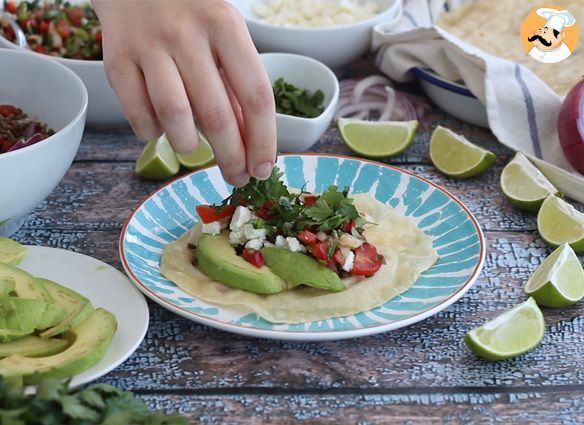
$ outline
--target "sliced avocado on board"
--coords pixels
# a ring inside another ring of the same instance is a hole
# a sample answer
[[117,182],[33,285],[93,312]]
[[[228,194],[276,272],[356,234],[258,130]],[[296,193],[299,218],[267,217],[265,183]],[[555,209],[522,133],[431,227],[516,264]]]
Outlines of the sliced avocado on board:
[[0,358],[16,354],[29,357],[37,357],[53,355],[62,351],[69,345],[69,341],[64,339],[52,338],[42,338],[32,335],[28,335],[10,342],[0,343]]
[[0,279],[8,277],[14,279],[15,283],[15,287],[14,291],[16,296],[22,298],[40,300],[46,302],[52,302],[52,298],[46,289],[41,284],[35,283],[33,276],[25,271],[4,263],[0,263]]
[[52,337],[60,334],[66,331],[73,326],[82,322],[90,316],[93,311],[93,307],[88,299],[80,294],[53,281],[41,278],[35,278],[35,283],[43,286],[48,291],[54,302],[66,311],[66,315],[62,321],[53,327],[45,330],[39,334],[41,337],[46,338]]
[[217,235],[202,234],[195,252],[198,268],[209,277],[230,287],[261,294],[275,294],[289,289],[285,281],[266,267],[257,268],[236,254],[234,247],[229,242],[227,231]]
[[16,282],[14,278],[7,276],[5,277],[1,277],[0,280],[0,296],[8,296],[14,291],[16,284]]
[[[66,314],[66,310],[54,303],[46,303],[39,300],[27,299],[15,297],[0,297],[0,328],[3,329],[31,333],[37,330],[43,330],[54,326],[62,321]],[[0,340],[5,340],[1,333]]]
[[25,256],[27,251],[26,247],[15,241],[9,238],[0,236],[0,262],[5,263],[11,265],[17,265]]
[[337,292],[347,289],[344,284],[336,273],[316,260],[300,252],[292,252],[286,249],[271,247],[266,247],[261,250],[267,266],[277,275],[287,282],[289,286],[294,287],[301,285],[309,286],[320,289]]
[[49,376],[57,378],[68,377],[83,371],[99,362],[105,354],[116,331],[117,323],[115,316],[104,309],[98,308],[83,322],[73,327],[65,334],[65,338],[73,342],[67,349],[55,355],[35,358],[18,355],[12,355],[0,360],[0,375],[10,376],[15,375],[23,375],[26,382],[30,382],[37,373],[43,376]]

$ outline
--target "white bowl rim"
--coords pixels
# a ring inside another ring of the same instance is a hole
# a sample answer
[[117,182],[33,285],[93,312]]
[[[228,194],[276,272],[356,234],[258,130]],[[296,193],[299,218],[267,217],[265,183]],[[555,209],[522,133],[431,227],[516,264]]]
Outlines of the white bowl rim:
[[[384,17],[391,12],[396,12],[397,15],[402,5],[402,0],[393,0],[392,4],[381,12],[376,14],[369,18],[359,21],[353,23],[336,25],[319,27],[293,27],[295,26],[288,27],[279,25],[275,25],[264,22],[260,19],[257,19],[243,15],[240,11],[240,13],[247,22],[250,22],[260,27],[275,29],[291,32],[291,33],[308,31],[311,32],[316,32],[320,31],[325,32],[333,31],[341,29],[346,29],[364,27],[368,26],[376,22],[379,18]],[[229,2],[231,4],[239,11],[239,9],[233,3]]]
[[296,61],[300,61],[309,62],[321,69],[333,82],[334,86],[334,90],[332,94],[331,99],[321,114],[313,118],[299,117],[280,113],[276,113],[276,116],[292,120],[292,121],[303,122],[312,122],[319,121],[326,112],[332,107],[335,102],[333,101],[339,96],[340,88],[338,79],[334,73],[327,65],[316,59],[304,55],[292,53],[276,52],[270,52],[268,53],[261,53],[260,58],[289,58]]
[[[80,119],[82,115],[86,112],[88,105],[88,95],[86,87],[78,75],[63,64],[53,61],[49,58],[42,58],[41,61],[47,61],[52,64],[49,66],[56,66],[73,78],[72,84],[76,84],[81,90],[82,98],[82,108],[67,125],[57,131],[51,136],[33,145],[10,152],[0,154],[0,161],[6,158],[24,154],[24,152],[29,152],[37,148],[41,144],[54,139],[57,136],[65,130],[72,128]],[[33,52],[5,49],[0,49],[0,56],[5,55],[26,56],[34,57]],[[39,57],[44,55],[36,53],[36,56]]]

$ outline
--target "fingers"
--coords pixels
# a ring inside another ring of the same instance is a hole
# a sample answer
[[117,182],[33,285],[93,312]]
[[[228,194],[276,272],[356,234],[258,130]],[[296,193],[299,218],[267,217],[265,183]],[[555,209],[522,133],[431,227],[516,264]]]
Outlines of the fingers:
[[147,92],[143,74],[137,65],[130,60],[118,59],[117,58],[111,61],[106,61],[106,68],[108,79],[118,98],[126,116],[136,136],[142,140],[146,141],[159,137],[163,131],[161,126],[157,118]]
[[230,86],[241,108],[245,125],[245,140],[247,167],[248,173],[259,178],[267,178],[270,174],[276,157],[277,141],[275,114],[275,103],[271,84],[242,19],[236,12],[230,12],[235,14],[224,24],[231,26],[231,31],[218,31],[213,34],[213,43],[216,47],[216,53]]
[[176,152],[181,153],[190,153],[198,147],[198,134],[195,124],[193,112],[180,74],[174,61],[166,52],[152,52],[144,57],[141,64],[144,72],[147,91],[159,122]]
[[244,186],[248,181],[250,176],[246,168],[246,159],[245,148],[234,111],[228,95],[210,50],[199,49],[196,53],[191,49],[181,49],[181,54],[175,57],[183,78],[187,92],[199,124],[213,148],[215,158],[226,180],[236,186]]

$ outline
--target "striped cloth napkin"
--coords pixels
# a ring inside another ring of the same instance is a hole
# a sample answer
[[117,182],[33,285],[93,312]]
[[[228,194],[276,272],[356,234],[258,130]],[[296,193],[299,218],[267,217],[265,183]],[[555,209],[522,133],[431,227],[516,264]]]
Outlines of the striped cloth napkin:
[[490,129],[501,143],[528,156],[559,190],[573,199],[584,203],[584,176],[573,169],[564,155],[559,142],[556,122],[562,99],[531,71],[525,67],[510,61],[493,56],[465,42],[433,25],[434,19],[447,8],[456,7],[456,1],[434,0],[404,0],[404,14],[392,22],[382,23],[375,28],[373,38],[373,49],[377,52],[376,61],[377,67],[394,80],[400,82],[410,81],[414,78],[410,70],[414,67],[427,67],[443,77],[455,81],[462,80],[472,92],[486,107]]

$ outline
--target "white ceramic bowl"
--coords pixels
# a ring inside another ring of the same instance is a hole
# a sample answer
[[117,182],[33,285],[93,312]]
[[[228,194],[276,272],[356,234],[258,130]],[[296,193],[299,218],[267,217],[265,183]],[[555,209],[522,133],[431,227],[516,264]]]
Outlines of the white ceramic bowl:
[[[87,115],[87,120],[88,124],[97,126],[126,124],[127,121],[120,104],[106,77],[105,69],[103,61],[93,61],[59,58],[37,53],[33,54],[49,57],[66,66],[73,71],[81,78],[85,85],[89,94],[89,103]],[[0,36],[0,47],[5,48],[23,50],[22,48]],[[68,0],[73,4],[86,4],[89,0]],[[0,6],[3,9],[3,1]]]
[[286,27],[273,25],[263,22],[255,13],[253,9],[254,5],[267,0],[227,0],[236,7],[245,19],[255,44],[260,52],[286,52],[302,54],[316,59],[333,68],[348,64],[361,56],[368,51],[370,47],[373,28],[377,24],[395,19],[401,16],[402,10],[402,0],[370,0],[379,4],[383,11],[375,16],[366,20],[351,24],[317,28]]
[[489,127],[486,109],[479,99],[464,85],[456,82],[450,81],[427,69],[418,68],[414,68],[413,72],[418,78],[423,89],[428,97],[440,108],[451,115],[461,120],[471,124],[487,128]]
[[317,142],[327,129],[331,122],[337,107],[339,95],[339,84],[335,75],[327,66],[316,60],[305,56],[286,53],[265,53],[260,55],[272,84],[279,78],[283,78],[287,82],[292,84],[299,88],[314,92],[319,89],[324,93],[324,104],[325,108],[322,114],[314,118],[304,118],[276,113],[278,140],[278,151],[283,152],[304,152]]
[[16,151],[0,154],[0,226],[0,235],[10,235],[18,229],[24,220],[25,216],[50,194],[60,181],[70,166],[77,151],[83,134],[88,103],[88,96],[86,88],[80,78],[68,68],[42,55],[5,49],[0,49],[0,104],[13,104],[21,108],[31,117],[45,123],[57,133],[34,145]]

